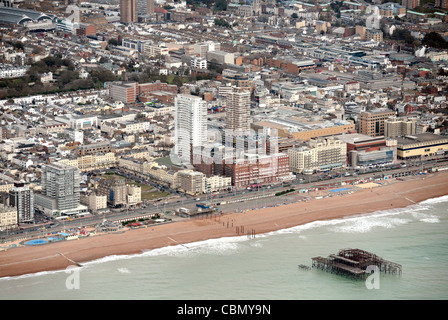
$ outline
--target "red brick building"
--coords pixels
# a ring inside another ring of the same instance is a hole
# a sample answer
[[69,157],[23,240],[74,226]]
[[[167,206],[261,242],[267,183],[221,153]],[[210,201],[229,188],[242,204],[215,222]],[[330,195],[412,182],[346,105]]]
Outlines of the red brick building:
[[315,61],[310,59],[306,60],[302,60],[290,59],[289,57],[285,58],[280,57],[276,57],[274,58],[270,58],[269,61],[269,66],[284,70],[285,71],[289,73],[293,73],[295,74],[299,73],[303,70],[312,69],[316,67]]
[[267,156],[254,156],[253,159],[246,159],[236,160],[235,163],[229,164],[225,164],[225,175],[232,177],[232,184],[236,189],[244,188],[259,184],[263,185],[264,184],[274,183],[289,175],[289,155],[279,153]]
[[80,23],[78,29],[76,29],[76,33],[78,36],[82,36],[95,35],[96,33],[96,29],[94,25],[92,24],[90,24]]
[[[143,102],[151,100],[153,95],[152,93],[159,92],[155,95],[161,96],[165,101],[173,102],[173,97],[177,94],[178,90],[177,86],[159,82],[139,84],[138,82],[124,81],[120,81],[116,82],[113,82],[108,85],[109,91],[109,96],[111,99],[123,101],[125,103],[134,103],[137,99],[141,97]],[[164,92],[167,94],[160,94]]]
[[168,92],[175,93],[177,94],[178,90],[177,85],[170,85],[166,83],[163,83],[159,81],[155,81],[157,82],[151,83],[138,84],[138,92],[139,96],[140,94],[152,92],[157,91],[164,91]]

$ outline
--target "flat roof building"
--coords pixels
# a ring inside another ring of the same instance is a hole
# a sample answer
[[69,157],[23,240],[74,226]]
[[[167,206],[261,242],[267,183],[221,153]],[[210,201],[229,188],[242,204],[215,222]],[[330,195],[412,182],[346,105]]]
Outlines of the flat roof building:
[[320,171],[330,170],[334,168],[346,167],[346,160],[347,148],[346,143],[340,140],[332,138],[319,138],[317,139],[311,139],[308,144],[297,148],[288,149],[289,163],[289,169],[294,173],[312,174],[313,172]]
[[80,207],[80,176],[79,169],[75,167],[60,163],[56,163],[52,164],[44,165],[41,179],[42,191],[41,193],[36,193],[34,199],[36,207],[45,213],[52,216],[58,216],[75,215],[80,213],[87,207]]
[[240,92],[239,90],[235,90],[228,94],[227,97],[226,123],[226,128],[230,130],[246,132],[250,129],[250,92],[245,90]]
[[393,111],[388,109],[382,108],[383,109],[378,109],[367,111],[361,112],[360,116],[359,125],[359,132],[366,135],[373,136],[384,136],[385,132],[385,120],[390,117],[396,115]]
[[421,133],[423,134],[410,135],[403,137],[397,137],[397,153],[398,159],[423,159],[429,157],[436,157],[443,154],[448,151],[448,137],[430,133]]

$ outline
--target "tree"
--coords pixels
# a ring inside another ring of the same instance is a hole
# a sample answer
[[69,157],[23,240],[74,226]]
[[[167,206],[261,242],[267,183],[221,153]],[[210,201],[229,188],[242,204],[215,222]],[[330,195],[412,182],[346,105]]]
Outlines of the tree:
[[112,72],[104,68],[97,68],[99,69],[92,70],[90,73],[93,82],[97,83],[101,85],[105,82],[108,82],[115,81],[117,78]]
[[407,44],[415,44],[415,39],[408,30],[404,29],[396,29],[392,35],[389,37],[393,40],[403,41]]
[[223,18],[215,18],[214,20],[214,24],[218,26],[224,27],[225,28],[229,28],[231,27],[229,23]]
[[69,70],[65,70],[61,72],[60,77],[59,79],[61,83],[61,87],[78,79],[79,73],[76,71]]
[[113,38],[112,38],[108,40],[108,44],[114,46],[118,46],[119,44],[118,40]]
[[180,77],[174,77],[173,81],[172,79],[172,84],[178,85],[177,86],[178,88],[182,87],[183,83]]
[[227,9],[227,1],[225,0],[216,0],[215,5],[215,9],[219,11],[226,11]]
[[428,32],[424,37],[421,44],[440,49],[448,49],[448,43],[439,33],[435,32]]

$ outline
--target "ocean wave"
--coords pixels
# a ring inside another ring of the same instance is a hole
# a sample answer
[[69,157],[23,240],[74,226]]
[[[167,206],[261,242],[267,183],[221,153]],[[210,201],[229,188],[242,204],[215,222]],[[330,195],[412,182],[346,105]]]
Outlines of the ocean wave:
[[83,266],[87,266],[116,261],[137,258],[164,256],[182,257],[183,256],[192,256],[196,254],[227,254],[235,252],[238,248],[238,242],[245,241],[247,237],[241,237],[227,237],[198,241],[185,244],[181,244],[148,250],[146,250],[140,253],[129,255],[114,255],[108,256],[85,263]]
[[[414,221],[418,221],[426,223],[437,223],[441,221],[438,216],[432,213],[431,209],[433,204],[448,202],[448,195],[430,199],[402,208],[383,210],[372,213],[331,220],[316,221],[294,227],[282,229],[264,234],[257,234],[256,239],[268,238],[273,235],[290,234],[298,234],[300,238],[306,241],[307,237],[304,232],[318,228],[326,228],[330,231],[334,232],[349,233],[356,233],[369,232],[376,228],[384,228],[391,229]],[[199,254],[205,254],[222,255],[235,253],[241,248],[240,243],[251,240],[245,235],[205,240],[184,244],[180,244],[149,250],[144,251],[140,253],[129,255],[111,255],[106,257],[83,263],[83,267],[87,267],[98,264],[141,257],[162,256],[193,256]],[[13,279],[21,279],[31,277],[50,275],[56,273],[66,272],[64,268],[63,270],[47,271],[12,277],[6,277],[0,278],[0,281],[5,281]],[[251,244],[252,248],[262,246],[260,242]]]
[[194,242],[182,245],[185,249],[181,251],[176,250],[166,253],[169,255],[186,255],[191,256],[197,254],[204,254],[221,255],[232,254],[240,249],[239,243],[247,241],[247,236],[239,236],[237,237],[225,237]]
[[140,255],[142,254],[133,254],[131,255],[111,255],[101,258],[86,262],[82,264],[84,266],[82,267],[87,267],[98,264],[116,261],[123,260],[131,259]]
[[414,212],[412,212],[411,215],[417,220],[422,222],[431,223],[436,223],[440,222],[440,218],[436,215],[429,213],[423,213],[416,211]]
[[296,226],[288,228],[278,230],[267,233],[266,234],[267,236],[281,234],[299,233],[321,227],[329,226],[340,223],[340,222],[344,220],[345,219],[332,219],[334,220],[316,221],[315,221],[301,225]]
[[348,220],[341,224],[342,225],[332,227],[330,230],[335,232],[350,233],[366,233],[371,231],[376,228],[381,228],[390,229],[402,225],[409,223],[412,219],[406,219],[394,217],[386,216],[375,216],[377,217],[366,218],[368,217],[360,218],[356,218]]
[[424,205],[429,204],[434,204],[439,203],[448,202],[448,195],[444,195],[446,196],[437,197],[428,199],[421,202],[419,203]]
[[382,228],[389,229],[404,225],[414,221],[418,221],[428,223],[436,223],[440,222],[440,218],[433,213],[433,204],[448,202],[448,196],[443,196],[426,200],[419,203],[413,204],[406,207],[381,210],[372,213],[356,215],[338,219],[318,221],[311,222],[306,224],[284,229],[271,232],[267,235],[286,234],[295,233],[300,234],[306,231],[318,228],[326,228],[332,232],[351,233],[364,233],[369,232],[376,228]]
[[66,270],[67,269],[60,269],[62,270],[44,271],[34,273],[26,274],[18,276],[12,276],[2,277],[0,278],[0,282],[3,281],[17,280],[30,278],[35,277],[47,276],[64,272],[65,274]]
[[131,273],[129,269],[127,268],[119,268],[117,269],[119,273],[125,274],[129,274]]

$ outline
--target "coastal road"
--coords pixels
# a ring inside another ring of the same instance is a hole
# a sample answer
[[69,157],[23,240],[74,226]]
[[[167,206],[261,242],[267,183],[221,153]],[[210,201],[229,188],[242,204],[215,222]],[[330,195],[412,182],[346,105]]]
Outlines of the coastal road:
[[210,195],[202,195],[197,202],[195,197],[179,195],[168,201],[162,200],[146,204],[146,208],[136,208],[124,211],[106,213],[102,215],[95,215],[63,221],[57,221],[53,220],[44,224],[37,225],[23,226],[23,230],[5,231],[0,232],[0,241],[3,242],[8,240],[41,236],[54,232],[58,232],[80,227],[100,224],[105,218],[109,221],[130,220],[145,215],[158,214],[165,218],[175,221],[184,219],[172,213],[182,207],[194,210],[198,202],[208,201],[214,204],[221,204],[216,206],[222,212],[242,211],[297,202],[310,197],[307,193],[298,194],[294,193],[287,196],[276,197],[274,193],[293,188],[297,190],[315,188],[338,188],[355,180],[380,179],[385,176],[397,176],[418,174],[432,168],[448,167],[445,159],[434,159],[429,161],[410,163],[405,167],[396,168],[387,170],[383,168],[373,172],[358,172],[346,177],[342,172],[335,174],[336,170],[330,175],[326,173],[317,174],[298,179],[287,185],[281,184],[256,188],[248,190],[238,190],[227,192],[215,193],[213,200]]

